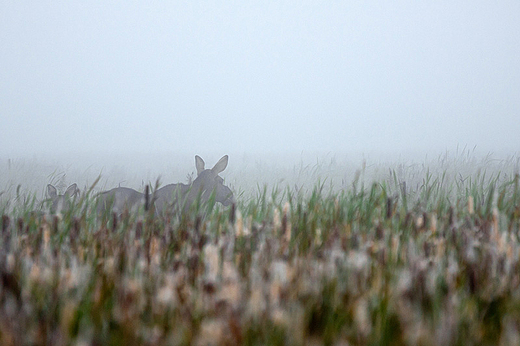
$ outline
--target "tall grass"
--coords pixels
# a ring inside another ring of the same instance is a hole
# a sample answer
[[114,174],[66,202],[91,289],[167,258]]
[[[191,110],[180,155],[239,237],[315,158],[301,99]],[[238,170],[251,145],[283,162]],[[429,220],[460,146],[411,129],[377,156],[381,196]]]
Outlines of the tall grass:
[[160,345],[183,344],[355,344],[429,344],[433,345],[514,344],[520,340],[520,188],[518,172],[489,173],[483,170],[468,176],[459,176],[446,169],[434,172],[427,170],[407,181],[409,174],[397,168],[378,180],[368,180],[363,171],[340,190],[326,178],[319,179],[311,186],[278,185],[273,187],[258,184],[255,192],[243,192],[235,206],[224,208],[212,199],[207,203],[195,203],[188,213],[164,219],[143,210],[136,214],[97,216],[90,194],[86,194],[73,208],[60,217],[36,213],[30,198],[2,210],[0,245],[0,344],[139,344]]

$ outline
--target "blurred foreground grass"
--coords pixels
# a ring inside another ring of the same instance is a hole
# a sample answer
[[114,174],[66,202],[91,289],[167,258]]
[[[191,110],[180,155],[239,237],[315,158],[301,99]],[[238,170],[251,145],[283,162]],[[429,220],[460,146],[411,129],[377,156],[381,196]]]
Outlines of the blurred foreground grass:
[[238,205],[225,209],[211,203],[196,207],[188,215],[164,220],[147,214],[99,217],[91,212],[87,203],[82,203],[61,218],[40,215],[31,211],[34,203],[3,210],[0,240],[0,345],[40,344],[65,345],[73,344],[124,345],[240,344],[265,345],[401,345],[511,345],[520,344],[520,198],[519,175],[462,178],[447,185],[442,174],[434,177],[427,172],[418,188],[411,191],[402,180],[376,182],[366,186],[354,181],[351,187],[336,191],[319,182],[307,194],[288,188],[260,189],[255,197],[238,199]]

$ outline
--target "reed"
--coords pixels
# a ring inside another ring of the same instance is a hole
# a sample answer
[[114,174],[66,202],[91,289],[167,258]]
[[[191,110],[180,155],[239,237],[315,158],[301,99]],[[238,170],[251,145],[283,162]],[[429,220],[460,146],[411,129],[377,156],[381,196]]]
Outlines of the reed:
[[147,212],[146,220],[127,213],[104,218],[95,217],[96,207],[87,197],[81,198],[61,217],[51,217],[19,208],[4,211],[1,223],[0,250],[0,344],[108,344],[115,343],[161,345],[180,344],[351,344],[356,345],[379,344],[514,344],[520,337],[520,200],[518,175],[480,176],[449,184],[445,176],[428,173],[416,190],[401,181],[376,181],[335,192],[320,179],[307,194],[285,187],[260,187],[255,198],[238,198],[229,208],[216,203],[211,196],[177,218],[161,218]]

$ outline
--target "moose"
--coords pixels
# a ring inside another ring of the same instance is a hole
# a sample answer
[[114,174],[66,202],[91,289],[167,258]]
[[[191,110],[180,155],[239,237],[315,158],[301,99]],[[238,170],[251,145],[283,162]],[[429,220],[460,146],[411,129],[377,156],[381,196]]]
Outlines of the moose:
[[50,184],[47,185],[47,192],[48,200],[50,206],[48,211],[52,214],[61,214],[68,211],[72,207],[75,197],[79,195],[80,191],[78,188],[76,183],[70,185],[62,195],[58,194],[56,187]]
[[[190,184],[184,184],[180,183],[167,185],[158,189],[152,194],[151,199],[154,205],[155,211],[158,215],[165,215],[172,212],[187,212],[192,204],[200,197],[200,202],[208,202],[213,192],[215,195],[215,201],[227,206],[235,202],[232,191],[225,185],[223,179],[218,175],[227,168],[228,160],[228,155],[223,156],[211,169],[205,169],[205,161],[196,154],[195,161],[197,173],[196,179]],[[108,210],[120,214],[125,210],[132,211],[136,211],[145,204],[146,196],[142,193],[127,187],[118,187],[102,193],[98,195],[98,213]]]
[[227,168],[228,160],[228,155],[223,156],[211,169],[205,169],[205,161],[196,154],[195,162],[197,173],[196,179],[189,185],[180,183],[176,184],[170,184],[162,187],[155,191],[155,208],[159,214],[163,214],[167,211],[173,208],[178,211],[184,212],[188,211],[191,205],[195,202],[200,194],[201,202],[207,202],[214,191],[215,195],[215,201],[220,203],[225,206],[228,206],[234,202],[233,192],[225,185],[223,179],[218,175]]

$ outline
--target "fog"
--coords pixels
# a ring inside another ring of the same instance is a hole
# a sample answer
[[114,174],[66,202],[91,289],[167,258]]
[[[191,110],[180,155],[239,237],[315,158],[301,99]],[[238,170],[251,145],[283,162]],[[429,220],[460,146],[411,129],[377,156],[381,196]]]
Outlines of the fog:
[[211,166],[224,154],[231,155],[227,174],[236,176],[247,167],[273,164],[271,169],[284,162],[311,164],[338,160],[355,172],[369,156],[373,162],[404,157],[435,158],[448,153],[454,157],[466,152],[510,158],[516,156],[520,147],[519,125],[520,105],[520,2],[460,1],[413,2],[405,1],[332,2],[298,1],[276,2],[105,2],[13,1],[0,4],[0,113],[1,121],[0,154],[4,171],[9,164],[43,166],[51,170],[38,181],[51,180],[59,173],[81,176],[118,175],[113,183],[135,183],[157,178],[183,179],[194,170],[193,157],[199,153]]

